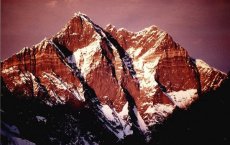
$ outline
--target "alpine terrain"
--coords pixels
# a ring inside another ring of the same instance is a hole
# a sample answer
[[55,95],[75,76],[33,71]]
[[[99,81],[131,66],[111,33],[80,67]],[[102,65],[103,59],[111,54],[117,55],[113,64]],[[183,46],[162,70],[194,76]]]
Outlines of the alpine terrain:
[[[181,127],[193,118],[198,119],[204,115],[196,116],[191,112],[197,109],[200,102],[202,111],[209,105],[202,105],[205,100],[212,100],[212,95],[227,84],[229,77],[224,73],[210,66],[200,59],[193,59],[183,47],[176,43],[168,33],[155,26],[151,26],[138,32],[131,32],[123,28],[119,29],[112,25],[107,25],[104,29],[97,25],[84,14],[77,12],[60,32],[50,38],[46,38],[39,43],[31,47],[26,47],[9,58],[1,62],[1,98],[2,102],[1,111],[1,144],[37,145],[66,145],[106,145],[135,144],[139,145],[150,144],[191,144],[180,142],[170,142],[169,136],[174,134],[175,139]],[[217,98],[215,98],[212,107],[220,109],[217,105],[221,95],[220,90]],[[164,131],[177,125],[178,130],[166,135]],[[194,116],[187,120],[189,114]],[[213,112],[212,118],[218,115]],[[178,118],[185,118],[184,122]],[[179,120],[172,123],[175,118]],[[222,138],[228,141],[228,137]],[[177,121],[181,123],[176,125]]]

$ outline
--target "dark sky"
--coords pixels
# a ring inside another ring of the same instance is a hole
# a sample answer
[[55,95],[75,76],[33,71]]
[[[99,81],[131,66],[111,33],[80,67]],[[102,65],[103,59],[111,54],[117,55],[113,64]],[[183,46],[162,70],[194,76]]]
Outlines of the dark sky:
[[202,59],[212,66],[213,66],[225,72],[230,71],[230,0],[1,0],[1,60],[6,58],[17,52],[25,46],[31,46],[39,42],[46,37],[50,37],[59,31],[73,15],[76,12],[80,11],[86,14],[96,23],[102,27],[105,27],[109,22],[118,28],[123,27],[133,31],[138,31],[151,25],[156,25],[170,34],[174,39],[177,42],[187,49],[191,57]]

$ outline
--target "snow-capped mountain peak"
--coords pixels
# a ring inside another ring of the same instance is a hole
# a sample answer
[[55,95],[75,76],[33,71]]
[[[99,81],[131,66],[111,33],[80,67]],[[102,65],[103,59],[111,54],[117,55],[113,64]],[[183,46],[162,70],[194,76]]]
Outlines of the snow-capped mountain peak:
[[[138,32],[132,32],[122,28],[118,29],[114,26],[110,24],[104,29],[97,25],[86,15],[79,12],[74,15],[63,29],[51,38],[47,38],[30,48],[26,47],[21,51],[1,63],[1,80],[4,84],[4,91],[12,95],[12,99],[25,100],[30,100],[37,103],[43,107],[47,107],[51,110],[59,107],[70,108],[78,113],[71,114],[63,113],[67,125],[60,123],[68,128],[66,135],[71,138],[66,144],[86,144],[109,144],[111,141],[121,143],[129,137],[137,137],[144,142],[151,140],[151,128],[165,120],[173,112],[176,107],[183,109],[187,109],[195,100],[199,99],[200,93],[205,93],[209,90],[218,88],[227,77],[224,73],[212,68],[200,60],[193,61],[185,49],[175,42],[170,35],[166,32],[153,25]],[[38,123],[48,124],[55,120],[56,114],[51,111],[49,115],[34,111],[37,113],[31,120],[36,121],[38,116],[46,116],[45,121],[41,121],[41,117]],[[45,143],[56,143],[57,140],[64,143],[59,136],[51,132]],[[77,135],[73,140],[72,133]],[[5,94],[2,99],[6,98]]]

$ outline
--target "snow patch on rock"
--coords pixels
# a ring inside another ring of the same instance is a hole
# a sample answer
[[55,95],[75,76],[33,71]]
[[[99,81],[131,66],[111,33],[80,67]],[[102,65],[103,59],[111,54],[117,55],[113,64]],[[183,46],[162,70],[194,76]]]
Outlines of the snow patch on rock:
[[149,106],[145,112],[143,113],[147,115],[145,118],[147,121],[148,119],[148,126],[152,126],[158,123],[161,123],[164,119],[168,117],[168,115],[172,114],[173,110],[174,110],[175,106],[168,104],[156,104],[152,106]]
[[38,122],[42,122],[46,123],[47,121],[47,119],[45,117],[41,116],[36,116],[36,118]]
[[146,97],[152,97],[155,93],[156,91],[155,86],[157,86],[157,82],[155,80],[156,67],[159,61],[160,57],[158,57],[151,61],[140,58],[133,63],[137,73],[137,77],[139,81],[140,85],[141,92],[142,91],[144,91],[146,95]]
[[118,113],[118,115],[121,121],[122,125],[123,126],[125,135],[129,135],[133,134],[133,130],[131,128],[132,125],[130,124],[129,119],[130,119],[129,117],[128,102],[126,102],[122,109],[122,111]]
[[6,69],[4,69],[3,68],[2,73],[9,74],[16,72],[18,72],[19,71],[17,66],[13,66]]
[[[57,89],[64,90],[68,91],[69,92],[75,96],[78,100],[84,102],[85,100],[84,96],[84,92],[82,88],[83,87],[79,87],[76,89],[74,89],[73,84],[70,84],[62,80],[62,79],[58,77],[57,78],[55,73],[52,73],[52,74],[44,72],[43,75],[43,77],[48,79],[51,83],[57,87]],[[57,99],[59,103],[63,103],[67,100],[65,100],[65,96],[58,96],[54,91],[50,90],[49,93],[49,94]]]
[[172,101],[173,99],[174,104],[175,104],[180,108],[186,109],[188,106],[192,104],[193,101],[194,103],[195,98],[196,100],[198,96],[197,91],[196,89],[188,89],[190,90],[185,90],[175,91],[168,93],[167,93],[170,97]]
[[137,122],[142,132],[147,133],[149,131],[147,126],[144,121],[136,107],[134,106],[133,110],[137,118]]
[[100,63],[100,60],[94,59],[94,55],[99,52],[101,51],[100,42],[99,40],[93,42],[92,43],[85,47],[77,49],[72,55],[67,58],[68,63],[72,63],[76,64],[76,65],[80,70],[83,76],[86,78],[87,74],[89,74],[91,70],[96,68]]

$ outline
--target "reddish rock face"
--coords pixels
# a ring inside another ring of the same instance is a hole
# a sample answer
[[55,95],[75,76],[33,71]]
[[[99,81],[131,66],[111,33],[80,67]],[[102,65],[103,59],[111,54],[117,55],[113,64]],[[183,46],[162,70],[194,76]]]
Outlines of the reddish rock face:
[[99,120],[103,122],[108,130],[116,130],[113,134],[119,138],[123,138],[128,135],[135,128],[147,136],[150,127],[164,120],[168,115],[172,113],[175,107],[186,108],[199,96],[200,91],[205,92],[219,87],[223,80],[227,78],[226,74],[219,71],[208,66],[199,60],[193,61],[188,54],[186,50],[176,43],[173,40],[167,33],[154,26],[145,29],[139,32],[131,32],[124,29],[116,29],[114,26],[110,25],[104,30],[95,24],[84,14],[76,14],[61,31],[51,38],[43,41],[31,48],[26,48],[1,63],[1,76],[10,92],[19,97],[24,98],[36,98],[51,106],[60,105],[70,105],[77,109],[91,106]]
[[[78,101],[72,92],[71,94],[71,89],[76,89],[80,84],[79,80],[75,77],[70,69],[66,65],[63,61],[61,57],[58,53],[54,46],[48,42],[51,40],[45,40],[40,43],[36,45],[32,48],[25,48],[20,52],[14,55],[8,59],[1,63],[2,69],[1,75],[8,88],[13,94],[17,96],[36,97],[47,97],[43,101],[49,105],[64,103],[69,101],[77,107],[81,106],[85,103]],[[67,83],[61,86],[57,86],[63,83]]]
[[86,20],[85,19],[84,17],[80,17],[76,16],[77,17],[73,17],[63,29],[56,35],[55,35],[53,39],[61,45],[62,45],[69,49],[68,50],[72,52],[78,49],[78,48],[82,48],[89,45],[91,42],[95,41],[96,38],[94,37],[95,33],[95,30],[90,22]]
[[166,49],[163,53],[157,67],[156,74],[156,79],[165,87],[168,92],[183,90],[192,89],[199,89],[199,83],[198,74],[196,74],[196,70],[195,66],[188,55],[186,51],[182,48],[178,46],[177,47],[177,48]]
[[[139,82],[139,89],[133,89],[131,91],[135,90],[139,91],[138,95],[131,95],[134,97],[136,104],[139,109],[140,113],[143,118],[148,118],[145,113],[147,108],[159,104],[167,104],[176,105],[181,108],[184,108],[186,103],[191,104],[198,96],[199,90],[206,91],[203,89],[204,83],[207,83],[210,88],[211,78],[204,76],[204,72],[201,72],[199,67],[197,68],[195,63],[192,60],[185,49],[178,44],[173,41],[172,37],[165,32],[161,30],[154,26],[152,26],[141,31],[136,33],[128,31],[122,28],[117,30],[113,25],[109,25],[106,27],[106,31],[109,32],[126,51],[132,59],[134,68],[137,74],[137,78]],[[226,75],[218,73],[215,79],[216,84],[220,85],[221,81],[222,80],[226,79]],[[184,98],[176,99],[168,94],[172,94],[172,96],[182,95],[187,96]],[[185,104],[177,103],[181,101],[180,99],[187,100]],[[131,81],[128,82],[130,83],[126,83],[127,88],[132,85]],[[216,74],[215,72],[211,71],[211,72]],[[214,88],[214,84],[211,88]],[[150,105],[144,105],[148,103]],[[208,80],[205,82],[206,78]]]
[[201,87],[202,93],[205,93],[209,91],[217,89],[226,78],[227,80],[227,75],[224,73],[216,69],[211,67],[203,61],[198,59],[196,60],[195,61],[199,74],[200,81],[201,83]]

